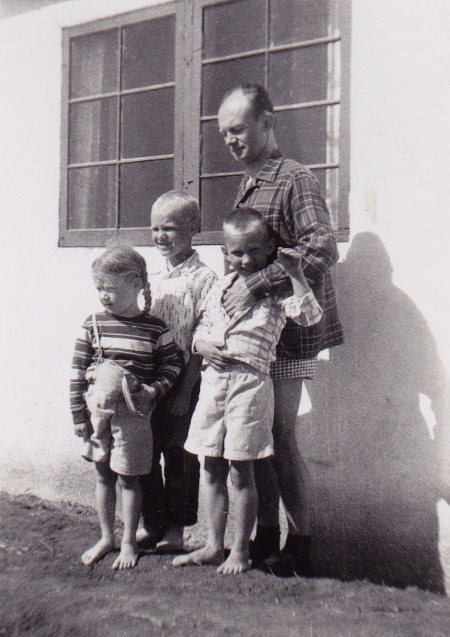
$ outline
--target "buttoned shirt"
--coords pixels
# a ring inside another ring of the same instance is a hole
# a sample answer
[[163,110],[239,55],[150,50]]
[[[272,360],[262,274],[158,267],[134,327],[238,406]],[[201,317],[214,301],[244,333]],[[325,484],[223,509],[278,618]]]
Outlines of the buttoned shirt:
[[[312,326],[299,326],[288,320],[277,348],[277,357],[306,359],[316,357],[319,351],[343,343],[343,337],[330,270],[338,258],[337,244],[330,223],[330,216],[325,202],[321,194],[317,179],[309,169],[293,160],[287,159],[277,149],[253,180],[247,173],[242,179],[234,207],[248,206],[262,213],[272,230],[278,246],[299,247],[302,254],[302,268],[315,296],[323,311],[322,321]],[[290,282],[282,267],[276,261],[265,269],[246,278],[245,283],[257,300],[267,294],[276,294],[289,289]]]
[[193,337],[193,351],[197,341],[202,340],[209,342],[237,360],[245,363],[266,374],[270,373],[270,364],[276,357],[276,347],[288,315],[299,325],[311,325],[320,321],[323,312],[311,291],[301,299],[293,295],[287,298],[276,295],[267,296],[259,300],[252,306],[243,311],[238,311],[230,318],[222,304],[223,294],[233,283],[239,275],[234,272],[215,283],[205,304],[205,310]]
[[185,363],[189,360],[194,329],[200,319],[206,298],[217,277],[213,271],[200,260],[198,252],[194,250],[193,254],[182,263],[173,268],[166,259],[164,266],[159,271],[149,275],[149,280],[152,298],[150,313],[161,319],[168,325],[174,341],[178,347],[182,350]]

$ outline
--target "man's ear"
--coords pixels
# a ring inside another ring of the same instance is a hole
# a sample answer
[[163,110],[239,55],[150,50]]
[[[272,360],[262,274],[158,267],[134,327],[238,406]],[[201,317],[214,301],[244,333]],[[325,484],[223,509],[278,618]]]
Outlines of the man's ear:
[[228,258],[228,254],[227,249],[225,245],[222,245],[221,248],[224,255],[226,259]]
[[275,128],[275,115],[272,113],[268,111],[264,111],[264,129],[266,130],[270,130]]

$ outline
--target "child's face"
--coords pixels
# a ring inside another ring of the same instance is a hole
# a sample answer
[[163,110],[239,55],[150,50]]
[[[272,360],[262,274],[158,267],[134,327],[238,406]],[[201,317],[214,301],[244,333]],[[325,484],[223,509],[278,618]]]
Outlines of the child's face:
[[274,240],[268,237],[265,228],[256,222],[247,232],[240,232],[235,230],[230,226],[224,226],[224,236],[225,246],[224,251],[232,268],[241,276],[246,277],[265,268],[267,262],[267,258],[273,251],[275,247]]
[[99,294],[100,301],[107,311],[113,314],[125,317],[133,317],[141,313],[137,301],[139,291],[142,286],[139,278],[136,277],[130,280],[123,276],[112,276],[98,277],[94,276],[95,284]]
[[162,255],[169,260],[172,266],[178,265],[188,258],[192,252],[193,223],[188,221],[183,214],[175,209],[160,207],[152,210],[151,220],[152,238],[157,248]]

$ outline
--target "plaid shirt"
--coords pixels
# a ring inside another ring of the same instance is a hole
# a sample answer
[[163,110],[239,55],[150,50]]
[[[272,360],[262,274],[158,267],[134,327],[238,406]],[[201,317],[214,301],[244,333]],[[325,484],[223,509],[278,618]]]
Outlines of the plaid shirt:
[[310,326],[321,321],[322,311],[311,291],[302,298],[291,296],[283,298],[278,295],[270,295],[259,300],[248,309],[236,312],[231,318],[222,305],[223,294],[234,282],[239,275],[233,272],[215,283],[206,301],[204,313],[194,333],[193,351],[198,340],[203,340],[214,345],[235,359],[245,363],[266,374],[270,373],[270,364],[276,357],[276,347],[288,315],[295,320],[295,324]]
[[[306,359],[316,357],[321,350],[342,344],[343,336],[338,314],[330,270],[338,258],[337,244],[331,227],[329,213],[316,179],[310,170],[296,161],[284,158],[278,149],[253,179],[247,174],[243,177],[235,203],[235,207],[249,206],[261,212],[272,229],[278,246],[300,248],[302,253],[302,266],[306,277],[323,312],[323,319],[315,325],[307,327],[297,325],[289,319],[277,347],[277,357]],[[267,268],[246,278],[246,285],[257,300],[268,294],[285,294],[291,283],[279,263],[272,263]]]

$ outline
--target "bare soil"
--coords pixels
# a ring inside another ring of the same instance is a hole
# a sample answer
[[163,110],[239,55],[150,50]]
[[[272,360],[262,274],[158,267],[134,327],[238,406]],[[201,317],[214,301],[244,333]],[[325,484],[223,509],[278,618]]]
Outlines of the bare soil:
[[83,567],[79,558],[83,551],[98,539],[98,526],[95,511],[75,504],[45,502],[32,496],[13,496],[3,493],[0,497],[1,534],[0,539],[0,634],[9,637],[140,637],[144,636],[177,637],[223,637],[227,636],[262,637],[448,637],[450,633],[450,602],[446,597],[412,588],[403,590],[361,582],[346,583],[329,579],[282,579],[256,570],[237,576],[218,576],[214,567],[171,568],[171,556],[161,556],[148,552],[141,555],[137,568],[117,573],[110,568],[116,554],[111,554],[92,567]]

